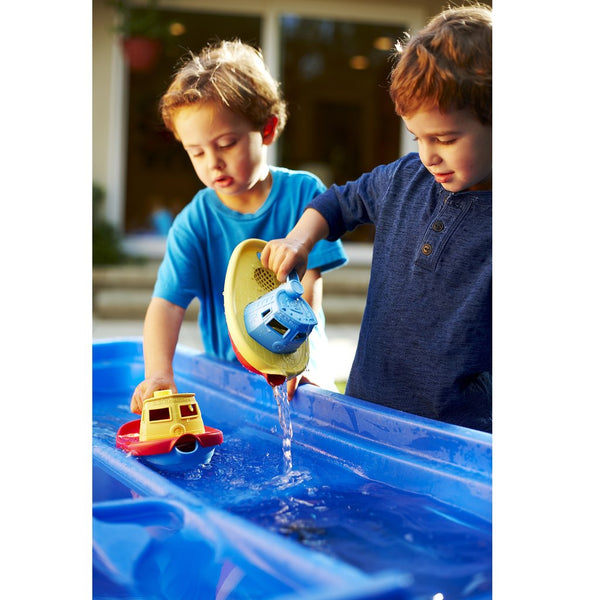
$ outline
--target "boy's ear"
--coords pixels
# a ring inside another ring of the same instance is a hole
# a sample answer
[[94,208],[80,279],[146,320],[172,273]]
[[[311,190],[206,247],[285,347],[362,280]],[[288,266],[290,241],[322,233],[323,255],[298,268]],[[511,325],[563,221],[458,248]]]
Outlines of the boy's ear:
[[274,141],[277,123],[278,123],[278,119],[275,115],[271,115],[267,120],[264,127],[262,132],[263,140],[263,144],[268,145]]

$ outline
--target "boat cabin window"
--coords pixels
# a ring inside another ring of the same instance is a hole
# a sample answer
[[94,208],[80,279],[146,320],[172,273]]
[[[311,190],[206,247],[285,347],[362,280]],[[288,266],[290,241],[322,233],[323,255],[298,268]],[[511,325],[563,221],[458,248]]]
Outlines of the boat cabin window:
[[194,404],[190,404],[188,405],[180,405],[180,411],[181,417],[189,417],[196,416],[197,414],[197,406]]
[[169,420],[171,417],[169,407],[164,407],[166,408],[149,409],[148,420],[152,422],[157,421]]
[[289,329],[282,324],[277,320],[276,319],[272,319],[268,324],[268,326],[272,328],[275,331],[283,336],[287,333]]

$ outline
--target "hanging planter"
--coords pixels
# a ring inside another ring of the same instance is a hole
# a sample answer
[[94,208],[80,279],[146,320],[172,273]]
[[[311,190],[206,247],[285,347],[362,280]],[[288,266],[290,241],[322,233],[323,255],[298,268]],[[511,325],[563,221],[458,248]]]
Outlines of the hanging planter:
[[125,58],[131,70],[135,72],[148,72],[155,66],[160,56],[164,42],[170,37],[169,30],[169,25],[163,18],[161,11],[157,8],[159,0],[147,0],[143,2],[131,2],[131,0],[106,0],[116,9],[119,19],[115,31],[120,34],[122,46]]
[[141,73],[145,73],[151,71],[158,61],[162,48],[162,44],[161,40],[148,38],[140,36],[129,37],[122,40],[122,46],[125,57],[131,71]]

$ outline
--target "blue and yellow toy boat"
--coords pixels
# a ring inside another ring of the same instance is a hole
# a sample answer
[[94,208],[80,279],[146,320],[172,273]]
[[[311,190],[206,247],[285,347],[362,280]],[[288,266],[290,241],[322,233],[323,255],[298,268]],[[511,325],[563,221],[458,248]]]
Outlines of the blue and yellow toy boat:
[[239,243],[230,257],[224,285],[224,309],[229,335],[235,354],[242,365],[250,371],[264,376],[271,386],[282,385],[286,380],[302,373],[308,364],[309,356],[309,335],[317,321],[309,305],[301,297],[303,287],[295,274],[283,285],[278,281],[275,273],[263,267],[259,256],[267,242],[252,238]]

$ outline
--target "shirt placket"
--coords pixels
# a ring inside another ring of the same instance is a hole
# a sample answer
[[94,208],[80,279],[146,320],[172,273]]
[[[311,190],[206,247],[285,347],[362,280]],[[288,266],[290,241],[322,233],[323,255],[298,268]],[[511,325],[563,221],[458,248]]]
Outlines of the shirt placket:
[[471,208],[472,200],[465,198],[456,198],[450,194],[444,201],[439,209],[434,213],[425,230],[420,243],[415,263],[422,268],[433,271],[436,267],[449,241],[460,223]]

